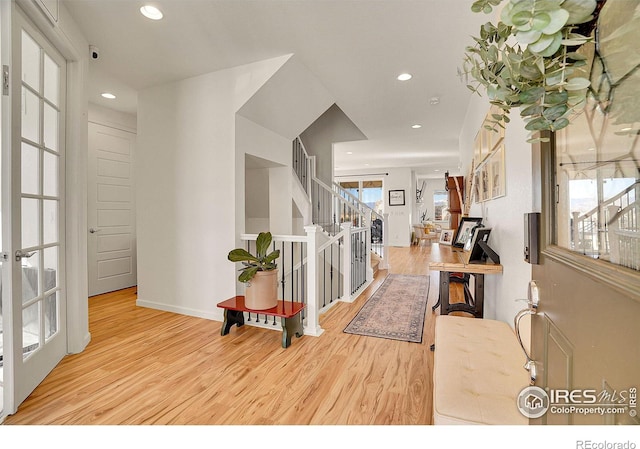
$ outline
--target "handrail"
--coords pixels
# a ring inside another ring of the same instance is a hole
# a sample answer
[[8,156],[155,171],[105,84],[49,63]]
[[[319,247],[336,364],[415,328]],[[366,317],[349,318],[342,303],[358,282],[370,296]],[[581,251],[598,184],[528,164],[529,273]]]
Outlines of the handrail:
[[343,230],[336,234],[330,237],[330,239],[319,247],[316,251],[318,253],[329,247],[337,242],[337,241],[346,236],[346,231],[344,228]]
[[333,186],[341,193],[345,194],[351,198],[353,202],[362,208],[361,213],[364,213],[368,211],[371,211],[372,216],[376,216],[378,218],[382,220],[383,216],[377,212],[367,204],[363,202],[349,191],[345,189],[337,183],[333,181]]
[[636,180],[635,182],[625,189],[613,197],[607,200],[607,202],[601,204],[586,212],[579,217],[580,220],[583,220],[590,216],[594,215],[602,208],[604,208],[613,203],[637,188],[637,185],[640,184],[640,180]]

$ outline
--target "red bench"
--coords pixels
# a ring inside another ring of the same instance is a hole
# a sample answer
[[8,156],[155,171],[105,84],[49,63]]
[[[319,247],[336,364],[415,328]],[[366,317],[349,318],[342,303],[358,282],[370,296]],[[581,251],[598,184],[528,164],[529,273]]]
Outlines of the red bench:
[[244,312],[246,312],[281,317],[283,333],[282,340],[282,348],[290,347],[292,334],[299,338],[303,335],[303,329],[301,316],[300,312],[305,308],[303,303],[278,300],[277,306],[273,308],[264,310],[254,310],[250,309],[245,306],[245,296],[236,296],[217,304],[217,306],[224,309],[224,321],[221,330],[221,336],[227,335],[234,324],[238,327],[244,325]]

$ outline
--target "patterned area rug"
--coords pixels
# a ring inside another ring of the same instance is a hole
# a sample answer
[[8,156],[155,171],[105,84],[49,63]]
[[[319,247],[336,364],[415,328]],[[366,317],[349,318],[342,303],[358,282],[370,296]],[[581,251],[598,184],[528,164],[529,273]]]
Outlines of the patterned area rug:
[[429,288],[429,276],[390,274],[376,292],[364,305],[355,317],[344,330],[345,333],[383,338],[410,342],[421,343]]

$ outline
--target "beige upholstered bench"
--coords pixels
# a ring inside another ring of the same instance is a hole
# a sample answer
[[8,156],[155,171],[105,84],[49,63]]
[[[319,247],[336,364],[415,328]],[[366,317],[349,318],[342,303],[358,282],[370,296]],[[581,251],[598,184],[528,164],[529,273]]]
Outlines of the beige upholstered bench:
[[529,421],[517,410],[516,399],[521,390],[529,384],[528,372],[524,369],[525,357],[518,343],[514,332],[508,324],[500,321],[444,315],[436,317],[435,332],[435,355],[433,385],[433,414],[434,424],[507,424],[526,425]]

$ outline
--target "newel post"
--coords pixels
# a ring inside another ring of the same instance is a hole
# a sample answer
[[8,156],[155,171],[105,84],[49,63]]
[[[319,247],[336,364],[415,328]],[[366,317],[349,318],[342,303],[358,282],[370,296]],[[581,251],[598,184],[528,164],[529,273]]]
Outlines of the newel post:
[[580,244],[579,225],[578,226],[579,221],[579,217],[580,213],[578,212],[572,212],[572,216],[573,220],[572,224],[573,236],[573,244],[574,246],[573,248],[576,252],[579,248]]
[[307,275],[307,290],[306,319],[304,325],[304,331],[305,335],[318,336],[324,332],[319,323],[319,293],[318,254],[320,226],[314,225],[304,226],[307,236],[307,261],[306,265]]
[[379,269],[390,269],[389,258],[389,229],[388,225],[389,221],[389,213],[384,213],[383,216],[383,254],[382,259],[379,266]]
[[348,222],[341,223],[341,228],[345,231],[344,236],[343,255],[342,253],[343,261],[342,265],[343,269],[343,289],[341,301],[346,302],[352,302],[354,298],[351,297],[352,282],[351,278],[352,270],[352,239],[351,235],[352,223]]

